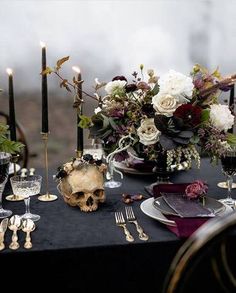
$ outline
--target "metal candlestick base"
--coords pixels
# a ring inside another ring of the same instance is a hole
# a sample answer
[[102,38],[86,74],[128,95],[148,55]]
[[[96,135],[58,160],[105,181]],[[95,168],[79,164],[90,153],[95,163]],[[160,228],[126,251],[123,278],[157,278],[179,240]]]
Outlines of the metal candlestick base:
[[[218,187],[227,189],[228,187],[227,182],[219,182],[217,185]],[[236,188],[236,183],[232,183],[232,188]]]
[[11,195],[6,196],[6,200],[11,201],[22,201],[24,198],[24,196],[11,194]]
[[37,198],[41,201],[48,202],[49,201],[53,201],[57,199],[58,197],[56,195],[52,195],[52,194],[47,193],[43,195],[41,195]]

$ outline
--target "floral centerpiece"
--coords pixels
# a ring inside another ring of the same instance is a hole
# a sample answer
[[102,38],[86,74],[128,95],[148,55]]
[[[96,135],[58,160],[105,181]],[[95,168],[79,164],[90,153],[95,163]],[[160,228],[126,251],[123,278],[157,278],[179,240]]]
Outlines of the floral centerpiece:
[[[220,91],[228,91],[236,80],[236,75],[223,78],[217,69],[211,73],[206,69],[199,65],[194,66],[189,76],[172,70],[160,77],[156,76],[153,70],[147,70],[147,79],[144,78],[143,66],[140,65],[140,74],[134,72],[129,80],[124,76],[117,76],[107,83],[100,82],[96,79],[95,95],[99,102],[94,114],[89,120],[86,116],[81,122],[81,127],[89,127],[91,137],[101,138],[104,142],[105,152],[116,154],[116,160],[126,160],[130,156],[148,161],[156,161],[165,154],[168,169],[184,160],[187,164],[187,169],[191,167],[192,159],[196,160],[196,165],[200,167],[200,157],[203,151],[213,159],[219,158],[231,145],[236,143],[235,137],[231,132],[234,122],[234,116],[228,106],[219,102]],[[104,89],[105,93],[101,96],[100,91]]]
[[[210,156],[213,161],[221,157],[231,146],[236,144],[236,137],[232,132],[234,117],[228,105],[220,103],[220,92],[230,90],[236,81],[236,75],[222,77],[218,69],[212,72],[201,66],[196,64],[188,76],[170,69],[164,76],[158,77],[152,69],[144,73],[143,65],[140,66],[140,72],[135,72],[128,78],[124,76],[115,76],[110,82],[101,82],[96,78],[95,91],[94,96],[84,93],[98,101],[98,106],[91,117],[80,115],[80,121],[79,126],[83,128],[89,128],[91,138],[101,139],[104,143],[104,149],[106,153],[115,155],[115,159],[131,163],[130,158],[145,162],[159,162],[164,160],[167,170],[179,165],[184,161],[186,168],[191,168],[193,158],[200,167],[200,158],[202,153]],[[70,87],[75,91],[74,101],[79,101],[76,97],[78,85],[74,76],[72,83],[61,76],[59,71],[63,63],[70,58],[67,56],[57,61],[57,66],[53,69],[48,67],[42,74],[50,74],[54,72],[62,81],[59,86],[71,92]]]

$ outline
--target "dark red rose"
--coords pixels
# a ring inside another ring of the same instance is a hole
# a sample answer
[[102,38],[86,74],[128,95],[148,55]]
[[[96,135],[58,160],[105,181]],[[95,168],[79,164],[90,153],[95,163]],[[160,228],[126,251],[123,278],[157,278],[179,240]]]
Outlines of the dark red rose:
[[191,104],[183,104],[177,108],[173,114],[174,117],[181,118],[183,121],[185,125],[191,126],[195,126],[201,123],[201,115],[202,109],[198,106],[194,106]]
[[185,196],[189,199],[196,199],[206,194],[208,190],[208,186],[204,181],[200,180],[196,180],[191,184],[186,187],[185,192]]
[[136,84],[132,83],[134,84],[129,84],[125,86],[126,91],[127,93],[131,92],[135,92],[133,91],[137,90],[137,88]]
[[111,80],[113,81],[117,80],[121,80],[122,81],[123,80],[127,82],[127,79],[123,76],[116,76]]

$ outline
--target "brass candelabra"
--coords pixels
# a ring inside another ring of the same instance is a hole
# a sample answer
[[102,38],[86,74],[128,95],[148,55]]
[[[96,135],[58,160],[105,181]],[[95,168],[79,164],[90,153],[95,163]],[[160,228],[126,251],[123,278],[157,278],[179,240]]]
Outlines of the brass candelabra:
[[37,198],[41,201],[53,201],[57,199],[58,198],[57,195],[50,194],[49,192],[48,175],[48,137],[49,133],[41,133],[43,142],[44,142],[44,149],[45,167],[45,181],[46,193],[42,195],[41,195]]

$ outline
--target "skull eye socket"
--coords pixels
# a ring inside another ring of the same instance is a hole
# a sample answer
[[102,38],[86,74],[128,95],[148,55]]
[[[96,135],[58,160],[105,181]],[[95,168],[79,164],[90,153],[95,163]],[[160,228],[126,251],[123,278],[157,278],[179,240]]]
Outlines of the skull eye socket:
[[83,196],[84,194],[85,193],[81,191],[82,192],[80,192],[75,193],[75,195],[77,198]]
[[98,197],[99,197],[103,194],[104,190],[102,189],[98,189],[94,191],[94,195]]

